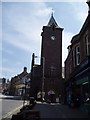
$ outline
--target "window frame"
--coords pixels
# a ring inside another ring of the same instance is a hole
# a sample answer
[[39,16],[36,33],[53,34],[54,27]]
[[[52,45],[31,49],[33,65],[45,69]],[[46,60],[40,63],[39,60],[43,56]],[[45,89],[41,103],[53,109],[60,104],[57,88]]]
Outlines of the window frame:
[[75,50],[76,54],[76,65],[79,65],[80,63],[80,46],[78,44],[76,47],[76,52]]
[[90,55],[89,50],[89,46],[90,44],[88,35],[86,35],[85,38],[85,44],[86,48],[85,46],[86,56]]

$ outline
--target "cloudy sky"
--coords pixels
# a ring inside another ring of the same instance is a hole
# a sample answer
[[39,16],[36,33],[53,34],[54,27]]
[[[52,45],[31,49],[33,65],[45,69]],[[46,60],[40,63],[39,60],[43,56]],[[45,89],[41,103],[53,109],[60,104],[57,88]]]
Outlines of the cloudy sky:
[[[67,56],[68,50],[67,52],[67,47],[70,43],[72,36],[76,35],[80,30],[87,16],[88,12],[88,8],[85,0],[72,0],[64,0],[62,3],[62,0],[48,0],[48,3],[47,0],[3,0],[0,4],[0,28],[3,27],[0,30],[0,34],[2,32],[0,35],[0,77],[5,77],[9,79],[14,76],[22,72],[23,71],[23,67],[26,66],[28,70],[28,72],[30,72],[31,66],[32,53],[34,52],[36,55],[40,57],[41,45],[41,37],[42,27],[48,24],[48,22],[51,16],[52,10],[53,8],[54,12],[54,17],[60,27],[64,28],[63,35],[63,63],[62,63],[64,67],[64,62]],[[37,64],[39,60],[39,57],[36,61]],[[2,64],[2,68],[1,70],[1,66]]]

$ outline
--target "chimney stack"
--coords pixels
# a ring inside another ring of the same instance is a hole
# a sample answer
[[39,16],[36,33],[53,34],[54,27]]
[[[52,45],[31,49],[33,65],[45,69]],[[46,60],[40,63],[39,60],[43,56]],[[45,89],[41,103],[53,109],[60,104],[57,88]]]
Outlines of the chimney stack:
[[27,72],[27,67],[24,67],[24,72]]

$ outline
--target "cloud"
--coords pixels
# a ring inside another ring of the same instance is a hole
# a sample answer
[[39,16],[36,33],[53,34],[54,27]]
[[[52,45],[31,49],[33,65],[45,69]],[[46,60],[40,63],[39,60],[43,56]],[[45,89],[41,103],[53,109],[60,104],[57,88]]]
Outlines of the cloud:
[[2,0],[0,1],[7,2],[85,2],[85,0],[67,0],[69,1],[65,0]]
[[[3,39],[7,42],[17,47],[27,51],[35,52],[39,51],[40,43],[40,35],[42,28],[43,25],[47,23],[45,22],[48,21],[48,16],[50,15],[51,11],[52,8],[48,7],[47,7],[45,3],[31,3],[25,4],[21,6],[18,5],[18,2],[16,5],[16,3],[14,4],[10,4],[10,8],[6,3],[5,6],[9,9],[2,8],[5,9],[3,13],[3,24],[7,24],[8,25],[8,29],[7,31],[4,32],[4,31],[6,28],[7,27],[3,27]],[[13,32],[9,31],[9,30],[11,27],[12,31]],[[22,2],[21,4],[23,4]],[[18,11],[18,15],[17,13]]]
[[87,17],[88,13],[88,7],[86,3],[85,5],[85,0],[83,4],[82,2],[82,6],[79,2],[78,4],[76,3],[74,4],[70,3],[68,4],[71,4],[73,10],[75,14],[75,19],[79,20],[82,24],[84,22],[86,17]]
[[65,61],[68,54],[68,49],[67,48],[71,43],[70,42],[72,38],[74,35],[74,34],[70,32],[64,31],[63,35],[62,44],[62,55],[63,63],[62,63],[64,67],[64,61]]
[[8,67],[2,67],[2,76],[0,76],[0,77],[4,77],[3,76],[7,78],[7,74],[9,74],[7,73],[15,75],[16,68],[15,70],[14,68],[12,69]]
[[[2,50],[2,4],[0,2],[0,53]],[[0,54],[0,56],[1,56],[1,55]]]
[[[41,40],[41,36],[40,36],[42,31],[42,27],[48,23],[48,18],[50,18],[50,16],[52,9],[51,7],[47,7],[46,3],[42,2],[38,3],[26,3],[26,0],[25,3],[19,3],[19,0],[17,2],[13,3],[14,2],[8,3],[9,2],[3,3],[2,19],[3,31],[3,43],[5,44],[9,43],[8,45],[16,47],[16,49],[18,48],[27,52],[31,54],[34,52],[36,55],[40,54]],[[19,60],[17,61],[16,60],[11,63],[14,63],[15,61],[15,66],[12,64],[11,66],[7,67],[4,65],[3,71],[3,75],[12,76],[13,76],[21,71],[22,63],[24,63],[23,60],[21,64],[19,63],[17,62],[21,59],[17,59]],[[63,57],[63,61],[65,60],[68,54],[67,46],[71,44],[70,43],[71,39],[74,34],[73,33],[68,31],[64,31],[63,38]],[[74,11],[75,16],[79,16],[76,19],[81,21],[82,23],[82,19],[79,18],[81,18],[80,15],[83,16],[85,15],[85,13],[84,9],[79,9],[80,5],[79,7],[77,3],[77,7],[76,5],[72,6]],[[3,50],[5,51],[3,52],[9,53],[7,54],[12,54],[12,59],[15,54],[10,50],[11,48],[8,51],[8,48]],[[24,54],[22,58],[26,60],[24,57]],[[83,13],[84,10],[84,15],[80,13],[82,13]],[[18,68],[15,67],[18,66]],[[40,0],[43,1],[45,0]],[[84,17],[82,18],[85,19]],[[7,62],[10,60],[6,61]],[[9,57],[8,59],[10,59]],[[21,58],[21,55],[20,56]]]
[[0,75],[2,75],[2,5],[0,1]]
[[[15,48],[24,51],[24,52],[20,54],[22,54],[28,51],[29,55],[33,53],[33,52],[37,54],[36,55],[40,54],[41,40],[41,34],[43,25],[46,25],[48,21],[48,19],[53,8],[47,7],[45,3],[3,3],[2,16],[2,22],[3,30],[2,28],[3,34],[2,38],[3,40],[3,53],[4,51],[7,55],[8,54],[12,55],[12,59],[8,58],[6,57],[8,56],[3,56],[3,63],[2,75],[6,77],[7,75],[9,79],[11,75],[12,76],[20,72],[23,65],[20,64],[28,64],[23,62],[27,58],[24,58],[24,55],[22,59],[23,59],[21,63],[18,63],[19,59],[18,60],[18,61],[13,59],[13,56],[16,60],[17,58],[14,57],[13,51],[15,51]],[[8,43],[8,47],[6,48],[5,48],[7,45]],[[14,45],[14,50],[12,50],[12,49]],[[9,47],[10,45],[10,48],[7,48]],[[12,65],[10,63],[11,61]],[[15,67],[14,64],[13,63],[15,63]],[[17,65],[18,68],[16,68]]]
[[12,69],[11,69],[4,67],[1,69],[5,72],[13,72]]
[[13,51],[6,48],[4,50],[4,48],[1,50],[8,54],[13,55],[14,52]]
[[[12,79],[10,78],[13,77],[18,74],[22,72],[19,71],[22,71],[20,70],[24,68],[19,69],[21,68],[15,66],[21,66],[21,63],[20,62],[16,62],[16,63],[13,67],[3,66],[1,70],[0,68],[0,71],[2,71],[2,74],[0,74],[0,77],[6,77],[6,79],[8,75],[8,79]],[[8,62],[8,60],[5,61],[4,59],[4,62]]]

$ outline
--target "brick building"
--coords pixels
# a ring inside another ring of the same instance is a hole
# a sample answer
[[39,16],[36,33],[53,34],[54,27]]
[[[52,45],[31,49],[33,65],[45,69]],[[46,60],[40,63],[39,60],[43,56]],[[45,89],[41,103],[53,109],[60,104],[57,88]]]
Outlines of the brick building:
[[[25,79],[27,82],[30,77],[30,75],[31,74],[27,73],[27,69],[25,66],[23,72],[14,77],[11,78],[11,80],[9,92],[10,95],[14,95],[23,96],[25,93]],[[28,92],[29,90],[29,88],[27,87]]]
[[0,93],[2,93],[5,88],[6,90],[7,85],[6,82],[6,78],[0,78]]
[[[63,96],[63,86],[62,69],[62,34],[63,28],[60,28],[56,22],[53,16],[53,14],[52,14],[50,19],[47,25],[45,26],[43,26],[43,32],[41,34],[42,38],[41,51],[41,63],[39,67],[39,68],[36,69],[43,71],[39,73],[40,77],[37,81],[39,82],[36,83],[35,78],[34,80],[32,76],[31,80],[34,87],[35,86],[37,85],[37,88],[39,85],[39,91],[35,90],[38,91],[36,94],[39,92],[40,91],[44,94],[42,94],[43,96],[41,97],[45,97],[47,99],[52,99],[52,101],[55,101],[58,96],[59,98],[59,95]],[[32,68],[36,66],[33,64],[33,66]],[[32,59],[32,63],[33,63],[35,63],[33,61]],[[31,72],[33,72],[33,71],[31,68]],[[32,90],[32,87],[31,88]]]
[[90,97],[89,94],[90,96],[90,1],[88,2],[87,2],[89,6],[89,10],[88,15],[79,33],[80,34],[75,35],[72,39],[71,41],[71,45],[69,46],[68,47],[68,52],[69,50],[67,58],[65,62],[65,81],[66,79],[65,83],[66,97],[66,102],[68,102],[68,97],[70,94],[73,95],[74,98],[78,96],[80,100],[80,105],[83,106],[84,106],[84,102],[86,98],[86,96]]

